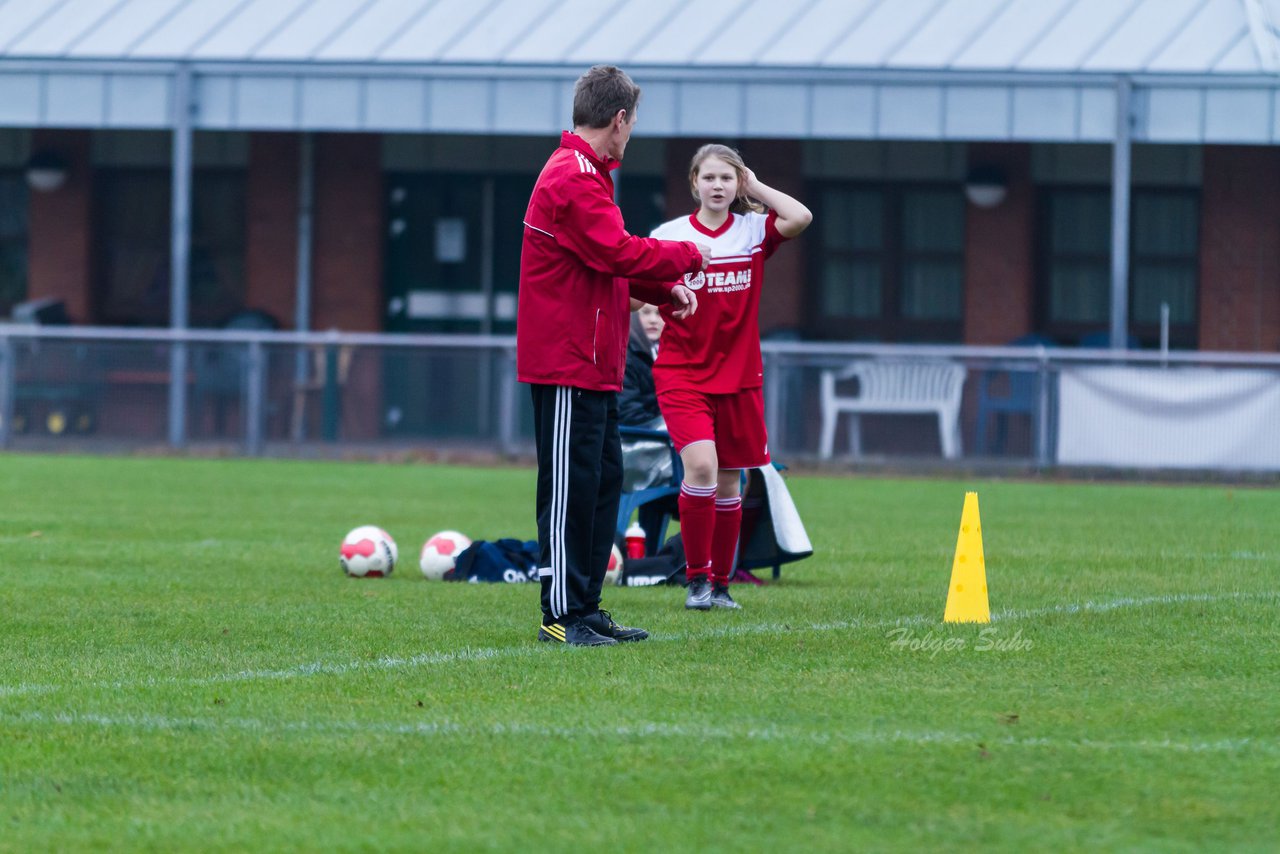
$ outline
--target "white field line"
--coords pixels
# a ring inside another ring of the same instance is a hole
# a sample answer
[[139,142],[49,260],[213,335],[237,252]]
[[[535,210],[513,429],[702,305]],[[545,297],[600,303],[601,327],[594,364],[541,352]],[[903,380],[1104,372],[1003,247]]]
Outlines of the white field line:
[[[1280,555],[1266,552],[1239,550],[1228,552],[1210,552],[1164,549],[1154,551],[1137,547],[1128,549],[1110,544],[1104,548],[1100,546],[1097,551],[1099,557],[1117,561],[1151,560],[1166,561],[1170,560],[1216,562],[1245,561],[1280,561]],[[1050,547],[1023,547],[999,548],[999,557],[1006,558],[1032,559],[1057,557]],[[948,562],[954,553],[946,549],[937,549],[935,553],[944,557]]]
[[[321,675],[340,675],[353,672],[410,669],[469,662],[532,656],[558,647],[531,642],[520,646],[495,648],[465,648],[448,652],[426,653],[409,657],[386,657],[337,663],[311,662],[284,668],[242,671],[203,677],[152,677],[130,680],[51,684],[27,683],[0,686],[0,698],[53,693],[61,690],[112,689],[118,690],[172,686],[198,687],[230,683],[297,679]],[[1008,609],[992,613],[993,622],[1013,621],[1060,614],[1106,613],[1122,609],[1231,601],[1268,601],[1280,599],[1280,591],[1170,594],[1144,597],[1125,597],[1097,602],[1091,600],[1032,609]],[[822,623],[796,624],[773,622],[700,628],[651,638],[646,644],[680,642],[704,638],[857,630],[882,630],[905,626],[940,624],[940,613],[875,620],[863,618]]]
[[286,722],[244,718],[211,718],[31,711],[11,714],[0,713],[0,721],[29,725],[187,733],[235,731],[257,736],[291,734],[343,737],[356,734],[395,737],[430,738],[512,736],[522,738],[574,740],[612,738],[639,740],[662,739],[799,743],[819,745],[943,745],[981,748],[1034,748],[1113,752],[1238,753],[1280,755],[1280,743],[1273,740],[1242,737],[1195,741],[1168,740],[1104,741],[1092,739],[998,736],[942,731],[867,730],[818,732],[771,726],[737,729],[727,726],[693,726],[660,722],[637,722],[612,726],[552,727],[522,723],[462,724],[451,722],[402,724],[370,721],[308,721]]

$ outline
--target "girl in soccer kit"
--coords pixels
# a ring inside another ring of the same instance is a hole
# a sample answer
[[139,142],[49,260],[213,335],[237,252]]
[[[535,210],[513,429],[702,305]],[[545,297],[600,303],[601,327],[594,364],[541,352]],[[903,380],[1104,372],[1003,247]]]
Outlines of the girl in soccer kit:
[[686,471],[678,500],[688,583],[687,609],[738,608],[728,591],[742,521],[741,470],[770,464],[764,416],[758,314],[765,262],[783,241],[798,235],[811,223],[812,213],[796,199],[759,181],[734,149],[711,143],[700,148],[691,160],[690,179],[692,193],[700,208],[693,214],[663,224],[653,231],[653,238],[710,243],[712,256],[705,271],[684,276],[684,283],[698,294],[699,312],[686,320],[673,319],[669,307],[661,309],[667,320],[654,368],[654,378],[663,418]]

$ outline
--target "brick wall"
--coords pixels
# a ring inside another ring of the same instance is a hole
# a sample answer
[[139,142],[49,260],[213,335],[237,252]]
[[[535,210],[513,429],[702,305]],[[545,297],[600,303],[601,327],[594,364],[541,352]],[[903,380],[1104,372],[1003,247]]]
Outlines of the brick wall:
[[315,209],[313,239],[313,328],[320,330],[335,328],[344,331],[380,331],[383,326],[383,288],[382,259],[385,251],[380,136],[373,134],[318,134],[315,138]]
[[246,306],[270,312],[286,330],[294,327],[296,298],[298,201],[300,140],[296,134],[276,133],[256,133],[251,136],[247,184],[246,215],[248,225],[246,243]]
[[[383,325],[383,258],[385,250],[381,147],[381,137],[375,134],[318,134],[315,138],[315,197],[314,201],[312,327],[317,330],[337,329],[348,332],[382,331]],[[346,440],[378,437],[382,416],[381,361],[376,356],[354,361],[343,392],[341,434]]]
[[[314,138],[314,183],[312,249],[312,330],[381,331],[383,327],[383,209],[380,137],[372,134],[317,134]],[[294,134],[260,133],[252,137],[248,183],[249,236],[246,251],[248,304],[272,312],[287,329],[293,327],[296,291],[300,137]]]
[[974,345],[999,345],[1031,332],[1034,326],[1034,247],[1035,195],[1030,172],[1031,148],[1026,144],[979,144],[968,146],[969,166],[994,165],[1003,168],[1008,180],[1008,193],[1004,201],[994,208],[983,209],[968,203],[966,211],[964,343]]
[[95,321],[92,296],[92,192],[93,184],[90,151],[91,134],[87,131],[40,130],[33,133],[32,152],[50,151],[61,155],[68,163],[68,179],[59,189],[49,192],[33,190],[29,192],[28,283],[28,299],[56,298],[64,301],[71,319],[74,323],[91,323]]
[[1200,250],[1200,312],[1199,349],[1206,350],[1275,351],[1280,348],[1280,148],[1248,146],[1204,146]]
[[[818,238],[806,233],[780,247],[767,263],[764,288],[761,294],[760,325],[762,336],[773,330],[799,328],[803,322],[806,291],[806,271],[804,241]],[[741,149],[745,161],[762,182],[805,203],[802,148],[800,140],[750,140],[744,142]]]

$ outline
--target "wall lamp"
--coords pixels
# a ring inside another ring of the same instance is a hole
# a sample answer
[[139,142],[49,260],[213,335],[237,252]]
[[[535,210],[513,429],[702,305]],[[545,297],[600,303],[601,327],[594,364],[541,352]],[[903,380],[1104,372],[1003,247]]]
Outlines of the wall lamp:
[[1007,178],[1003,169],[993,165],[980,165],[971,169],[965,181],[965,195],[970,202],[977,207],[986,209],[993,208],[1001,204],[1007,196]]
[[51,192],[57,190],[66,182],[68,175],[68,166],[66,160],[56,152],[48,151],[41,151],[32,155],[28,161],[25,176],[27,184],[31,189],[42,192]]

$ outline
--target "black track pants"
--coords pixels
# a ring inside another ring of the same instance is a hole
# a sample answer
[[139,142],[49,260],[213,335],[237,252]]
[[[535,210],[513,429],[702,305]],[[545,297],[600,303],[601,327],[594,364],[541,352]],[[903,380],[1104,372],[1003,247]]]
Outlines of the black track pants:
[[538,464],[537,511],[543,623],[590,614],[597,610],[614,534],[623,476],[617,414],[616,393],[585,390],[565,386],[531,385]]

